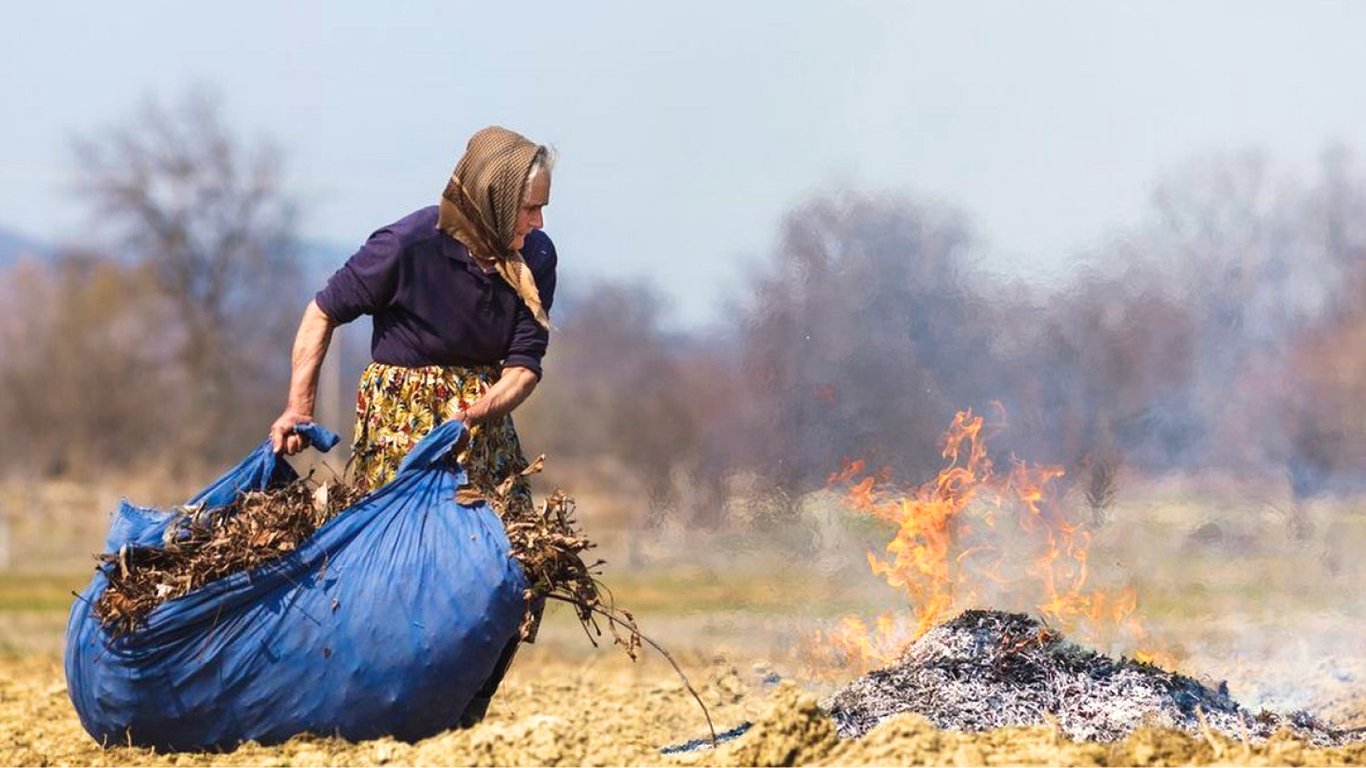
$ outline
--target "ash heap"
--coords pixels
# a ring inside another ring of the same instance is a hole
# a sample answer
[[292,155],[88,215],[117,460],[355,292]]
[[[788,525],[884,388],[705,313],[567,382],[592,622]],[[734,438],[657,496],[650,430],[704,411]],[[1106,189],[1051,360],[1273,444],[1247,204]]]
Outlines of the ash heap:
[[821,705],[833,719],[841,738],[861,737],[884,719],[903,712],[918,712],[939,728],[969,731],[1053,723],[1073,741],[1118,741],[1143,724],[1175,728],[1198,733],[1208,728],[1234,739],[1260,741],[1285,728],[1314,746],[1334,746],[1366,740],[1366,729],[1339,730],[1305,713],[1250,712],[1230,697],[1225,686],[1213,689],[1191,678],[1128,659],[1115,660],[1065,640],[1060,634],[1025,614],[972,610],[936,627],[911,645],[893,666],[871,672],[844,687]]

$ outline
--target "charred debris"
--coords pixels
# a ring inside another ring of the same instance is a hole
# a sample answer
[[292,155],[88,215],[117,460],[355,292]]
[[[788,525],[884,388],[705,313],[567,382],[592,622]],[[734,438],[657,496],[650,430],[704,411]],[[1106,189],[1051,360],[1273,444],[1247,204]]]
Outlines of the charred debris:
[[1142,725],[1174,728],[1194,733],[1215,731],[1234,739],[1257,742],[1283,729],[1313,746],[1336,746],[1366,739],[1366,729],[1340,730],[1304,712],[1287,714],[1248,711],[1230,696],[1226,686],[1211,687],[1189,677],[1124,657],[1117,660],[1074,644],[1044,624],[1024,614],[971,609],[934,628],[908,647],[896,663],[850,682],[822,704],[843,738],[859,738],[887,718],[905,712],[918,713],[943,730],[980,731],[1005,727],[1054,724],[1065,737],[1077,741],[1117,742]]

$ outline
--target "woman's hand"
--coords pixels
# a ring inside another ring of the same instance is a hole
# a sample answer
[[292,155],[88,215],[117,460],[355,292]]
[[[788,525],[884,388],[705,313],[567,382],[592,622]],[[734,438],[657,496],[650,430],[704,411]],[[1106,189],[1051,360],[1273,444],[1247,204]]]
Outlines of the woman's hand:
[[530,395],[537,385],[539,379],[533,371],[521,366],[509,366],[502,369],[499,380],[493,384],[481,398],[465,409],[457,413],[457,417],[469,427],[506,416],[514,410]]
[[312,422],[311,415],[303,414],[288,408],[271,426],[269,435],[271,440],[274,452],[278,454],[293,455],[298,453],[309,446],[310,442],[306,436],[294,432],[294,428],[299,424]]
[[317,305],[315,301],[310,301],[305,310],[295,340],[292,355],[292,369],[290,389],[286,409],[270,428],[270,437],[275,453],[297,454],[309,445],[308,438],[293,433],[295,425],[312,421],[319,371],[328,347],[335,324]]

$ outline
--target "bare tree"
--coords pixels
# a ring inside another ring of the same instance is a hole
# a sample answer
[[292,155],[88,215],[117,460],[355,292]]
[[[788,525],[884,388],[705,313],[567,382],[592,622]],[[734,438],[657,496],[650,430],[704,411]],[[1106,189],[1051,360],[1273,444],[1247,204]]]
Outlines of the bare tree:
[[1335,486],[1355,490],[1366,487],[1366,297],[1366,251],[1362,251],[1353,277],[1348,281],[1358,299],[1355,305],[1344,304],[1319,324],[1300,335],[1286,351],[1287,367],[1294,373],[1282,410],[1293,449],[1287,466],[1296,502]]
[[1193,162],[1160,183],[1154,197],[1156,218],[1149,230],[1139,236],[1154,268],[1170,273],[1192,315],[1195,369],[1190,398],[1205,441],[1200,450],[1205,462],[1255,471],[1295,459],[1300,452],[1280,410],[1272,407],[1300,377],[1286,353],[1303,333],[1358,302],[1349,276],[1366,245],[1366,185],[1352,173],[1351,154],[1339,146],[1324,151],[1318,177],[1306,183],[1295,175],[1274,173],[1272,163],[1260,152],[1216,155]]
[[1020,445],[1021,454],[1074,467],[1111,463],[1126,455],[1140,468],[1165,468],[1191,448],[1193,441],[1189,397],[1194,365],[1192,311],[1178,299],[1161,275],[1136,270],[1113,278],[1084,274],[1033,314],[1016,310],[1015,316],[1032,318],[1028,343],[1012,351],[1005,379],[1011,391],[1002,397],[1019,416],[1020,426],[1044,439],[1033,445]]
[[169,107],[150,101],[127,122],[77,143],[77,193],[95,216],[95,233],[107,235],[120,256],[148,266],[162,295],[174,305],[181,333],[174,356],[185,369],[194,392],[192,413],[184,428],[201,427],[185,436],[192,451],[211,451],[216,443],[230,453],[241,449],[239,431],[260,424],[281,387],[291,319],[298,313],[298,269],[293,259],[294,205],[283,189],[279,153],[267,143],[246,144],[234,135],[225,122],[214,95],[201,87]]
[[[662,330],[659,296],[643,284],[601,282],[564,299],[547,365],[546,382],[526,410],[527,435],[537,435],[543,449],[561,456],[594,456],[607,459],[613,467],[625,470],[646,494],[652,520],[667,512],[680,512],[694,523],[713,524],[721,508],[714,492],[724,470],[708,451],[710,432],[726,422],[727,394],[731,388],[720,353]],[[688,483],[694,509],[679,510],[679,480]]]
[[958,212],[901,199],[848,194],[814,200],[789,214],[779,248],[767,272],[757,277],[743,320],[740,369],[746,386],[735,395],[744,399],[744,426],[736,436],[746,441],[738,461],[787,488],[819,486],[844,458],[865,458],[882,465],[918,473],[938,466],[936,437],[957,409],[981,404],[992,396],[990,327],[966,263],[972,240],[966,221]]
[[8,471],[89,475],[113,468],[128,468],[157,457],[164,446],[146,436],[161,433],[180,410],[186,388],[179,368],[162,353],[180,330],[172,323],[169,302],[158,296],[148,269],[86,254],[66,253],[50,264],[24,263],[9,270],[0,293],[0,424],[8,435],[20,436],[0,446],[0,454]]

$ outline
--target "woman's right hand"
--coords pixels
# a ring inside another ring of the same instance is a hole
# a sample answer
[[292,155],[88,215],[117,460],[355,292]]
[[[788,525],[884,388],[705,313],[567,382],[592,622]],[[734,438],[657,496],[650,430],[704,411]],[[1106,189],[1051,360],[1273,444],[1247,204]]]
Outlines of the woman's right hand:
[[269,435],[275,454],[296,455],[311,444],[305,435],[295,434],[294,429],[298,424],[312,422],[312,416],[291,409],[287,409],[271,426]]
[[306,437],[293,433],[298,424],[312,421],[319,371],[329,343],[334,325],[313,299],[306,307],[295,339],[292,353],[290,389],[286,409],[270,428],[269,436],[276,454],[294,455],[311,444]]

